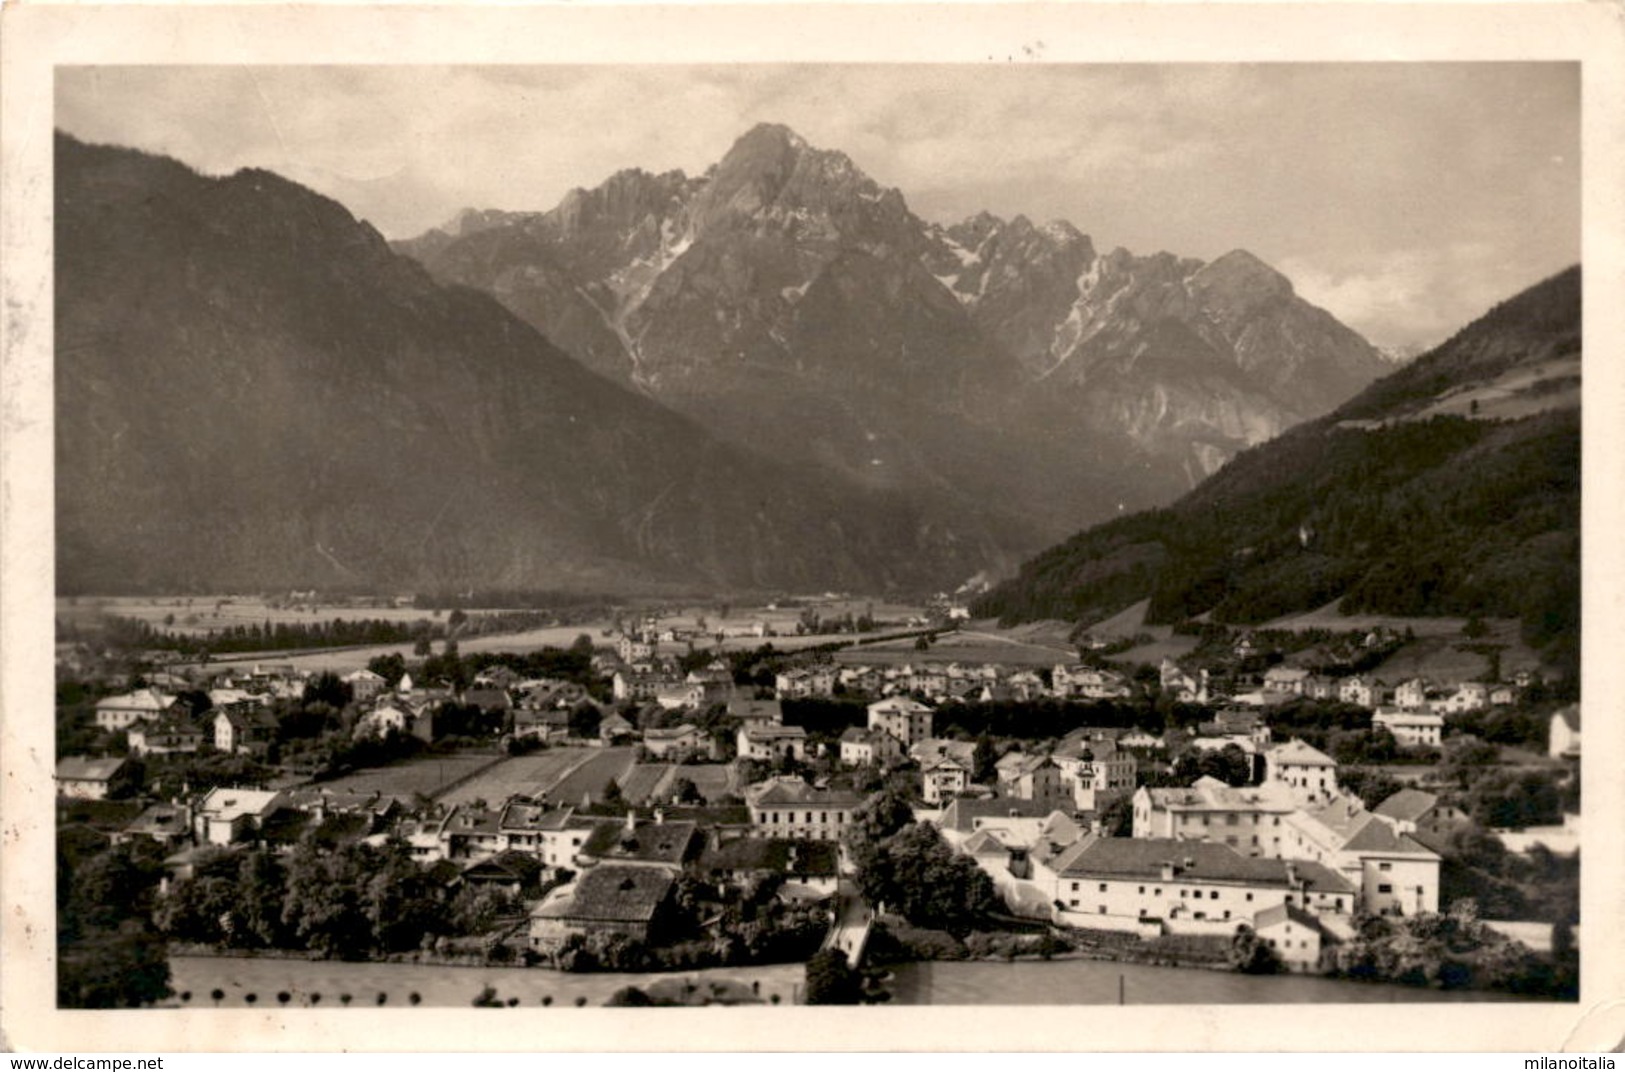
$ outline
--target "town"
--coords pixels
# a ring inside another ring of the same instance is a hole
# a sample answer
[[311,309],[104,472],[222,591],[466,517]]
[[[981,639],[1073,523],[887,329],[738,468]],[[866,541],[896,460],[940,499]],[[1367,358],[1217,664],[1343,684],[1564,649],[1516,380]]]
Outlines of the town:
[[[866,662],[862,646],[777,651],[765,624],[730,651],[723,635],[683,635],[653,616],[532,653],[460,653],[453,638],[333,673],[270,660],[187,664],[80,643],[59,645],[57,794],[64,905],[64,1004],[117,1004],[120,982],[83,964],[125,941],[124,957],[291,952],[339,959],[526,966],[563,973],[649,973],[650,985],[620,987],[611,1004],[885,1001],[888,965],[935,959],[1076,957],[1565,997],[1577,986],[1579,706],[1529,669],[1483,680],[1384,679],[1374,670],[1405,638],[1385,628],[1300,636],[1208,626],[1185,656],[1124,662],[1121,643],[1080,636],[1071,656],[1047,666],[957,659],[949,638],[966,623],[962,609],[945,605],[909,626],[905,657]],[[780,993],[718,984],[698,998],[667,975],[804,963],[804,979]],[[209,998],[158,978],[142,1000],[186,1003]]]

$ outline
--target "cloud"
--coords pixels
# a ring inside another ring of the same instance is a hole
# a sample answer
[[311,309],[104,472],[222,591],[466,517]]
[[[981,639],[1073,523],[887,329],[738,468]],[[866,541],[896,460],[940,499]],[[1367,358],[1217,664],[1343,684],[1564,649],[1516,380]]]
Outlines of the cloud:
[[677,66],[127,67],[63,68],[58,71],[57,123],[82,137],[166,153],[213,174],[253,165],[278,171],[338,199],[392,238],[416,234],[467,207],[546,210],[574,186],[592,187],[623,167],[700,172],[756,121],[786,122],[817,146],[843,150],[880,183],[902,189],[912,208],[931,219],[958,219],[978,211],[1071,221],[1101,246],[1211,258],[1238,246],[1294,271],[1303,290],[1377,336],[1435,336],[1537,276],[1521,267],[1558,268],[1577,259],[1579,244],[1578,65],[1557,63],[1028,64],[808,64]]

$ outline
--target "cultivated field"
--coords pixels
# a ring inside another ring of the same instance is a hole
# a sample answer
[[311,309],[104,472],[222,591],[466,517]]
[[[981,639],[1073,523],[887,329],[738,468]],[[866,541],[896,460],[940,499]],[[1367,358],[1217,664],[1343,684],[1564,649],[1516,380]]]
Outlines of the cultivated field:
[[630,804],[639,805],[668,796],[673,773],[676,769],[674,765],[662,763],[638,763],[633,766],[625,779],[619,783],[625,798]]
[[1039,667],[1076,659],[1076,649],[1051,643],[1047,638],[1030,639],[991,627],[983,628],[983,623],[975,623],[974,627],[943,634],[925,651],[916,650],[914,638],[899,639],[845,649],[835,654],[836,661],[849,665],[943,664],[954,662],[971,664],[998,663]]
[[709,802],[715,802],[725,795],[738,793],[732,766],[725,764],[697,764],[678,766],[673,773],[673,783],[678,778],[687,778],[694,782],[701,795]]
[[482,799],[493,805],[513,795],[535,795],[545,792],[576,768],[599,753],[599,749],[579,747],[575,748],[553,748],[546,751],[506,759],[448,793],[441,800],[450,805],[465,804]]
[[561,804],[579,803],[589,793],[595,801],[601,800],[605,786],[612,778],[623,786],[634,763],[634,749],[627,747],[592,749],[595,754],[576,767],[549,790],[549,800]]
[[[347,603],[302,603],[274,607],[258,596],[202,595],[189,597],[83,597],[58,599],[55,613],[63,619],[88,624],[102,613],[144,621],[158,629],[185,634],[199,634],[240,626],[319,623],[334,620],[382,620],[396,622],[434,621],[443,619],[445,612],[436,612],[414,607],[376,606]],[[470,617],[493,612],[489,610],[471,610]]]
[[396,763],[385,767],[362,770],[334,780],[320,783],[322,787],[342,791],[369,793],[376,791],[388,796],[409,800],[416,794],[433,797],[445,786],[487,765],[503,762],[498,753],[469,751],[450,755],[422,757]]

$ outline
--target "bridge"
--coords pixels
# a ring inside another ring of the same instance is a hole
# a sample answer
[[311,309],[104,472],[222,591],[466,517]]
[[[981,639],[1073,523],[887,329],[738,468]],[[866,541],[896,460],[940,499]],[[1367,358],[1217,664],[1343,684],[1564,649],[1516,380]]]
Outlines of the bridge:
[[846,955],[848,965],[855,968],[861,964],[876,915],[850,880],[843,878],[839,883],[835,918],[820,950],[837,949]]

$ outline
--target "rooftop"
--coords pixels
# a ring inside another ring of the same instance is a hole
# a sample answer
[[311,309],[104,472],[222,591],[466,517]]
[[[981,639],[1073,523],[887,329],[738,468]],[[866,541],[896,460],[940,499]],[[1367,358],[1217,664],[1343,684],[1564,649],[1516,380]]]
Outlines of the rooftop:
[[1295,738],[1287,742],[1269,749],[1267,755],[1272,763],[1305,766],[1317,766],[1336,767],[1336,762],[1331,757],[1309,745],[1300,739]]
[[1055,861],[1056,872],[1066,877],[1100,876],[1160,878],[1165,865],[1173,865],[1177,879],[1188,882],[1228,882],[1287,887],[1293,875],[1319,892],[1354,893],[1353,887],[1340,875],[1311,861],[1248,857],[1223,844],[1170,839],[1130,838],[1085,838]]
[[605,820],[595,823],[581,851],[582,855],[608,862],[613,861],[652,863],[679,866],[686,860],[698,829],[698,824],[687,820],[637,823],[628,831],[626,822],[618,820]]
[[1438,803],[1438,796],[1413,788],[1405,788],[1394,793],[1380,803],[1373,811],[1374,815],[1405,822],[1414,822],[1418,820]]
[[122,757],[93,758],[84,756],[67,756],[58,761],[56,769],[56,778],[60,780],[78,780],[105,781],[115,776],[127,761]]
[[674,876],[662,869],[605,863],[587,870],[569,889],[568,895],[550,898],[533,912],[533,918],[577,919],[598,922],[647,923],[651,920],[673,886]]

